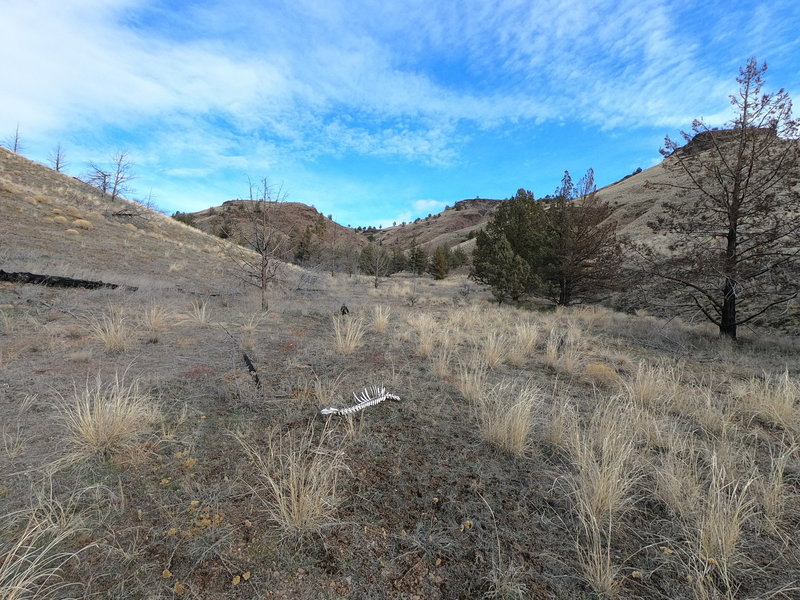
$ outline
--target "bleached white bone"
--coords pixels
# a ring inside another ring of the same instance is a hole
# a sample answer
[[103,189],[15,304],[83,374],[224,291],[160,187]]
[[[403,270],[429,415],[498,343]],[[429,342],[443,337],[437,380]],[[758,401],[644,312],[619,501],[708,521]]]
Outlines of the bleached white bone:
[[400,401],[399,396],[387,393],[385,387],[373,386],[370,388],[365,388],[360,397],[353,392],[355,404],[349,407],[341,408],[327,408],[320,411],[322,415],[335,414],[344,416],[358,412],[370,406],[373,406],[387,400],[391,400]]

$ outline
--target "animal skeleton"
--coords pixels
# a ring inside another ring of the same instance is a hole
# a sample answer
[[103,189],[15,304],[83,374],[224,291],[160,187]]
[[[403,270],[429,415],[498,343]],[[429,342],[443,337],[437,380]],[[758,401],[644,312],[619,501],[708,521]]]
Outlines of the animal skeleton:
[[343,416],[353,414],[366,408],[380,403],[386,400],[391,400],[400,401],[400,396],[387,393],[385,387],[373,386],[370,388],[365,388],[360,397],[354,393],[355,404],[351,406],[343,408],[327,408],[320,411],[323,415],[335,414]]

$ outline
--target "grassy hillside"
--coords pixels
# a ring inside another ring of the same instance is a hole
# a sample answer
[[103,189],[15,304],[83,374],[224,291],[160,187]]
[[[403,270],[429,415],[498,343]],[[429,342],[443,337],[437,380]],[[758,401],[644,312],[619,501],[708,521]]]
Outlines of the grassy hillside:
[[97,189],[79,180],[0,148],[0,238],[4,241],[0,250],[0,268],[9,271],[25,271],[146,286],[187,286],[210,292],[212,287],[232,285],[224,275],[230,267],[221,255],[220,240],[184,225],[164,215],[123,199],[112,202]]

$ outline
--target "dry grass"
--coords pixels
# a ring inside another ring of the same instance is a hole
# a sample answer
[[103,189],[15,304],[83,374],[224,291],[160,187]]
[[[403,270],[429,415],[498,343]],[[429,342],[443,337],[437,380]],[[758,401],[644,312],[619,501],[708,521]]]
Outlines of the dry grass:
[[99,318],[93,318],[89,320],[89,328],[91,333],[94,338],[102,343],[106,351],[112,354],[123,353],[129,348],[133,341],[133,333],[127,325],[126,319],[119,313],[112,312],[112,314],[105,314]]
[[365,332],[365,328],[361,317],[352,318],[347,316],[334,316],[332,319],[334,331],[335,344],[338,352],[344,355],[350,355],[360,346]]
[[385,332],[389,322],[391,311],[388,306],[376,305],[373,310],[372,326],[375,332],[381,334]]
[[800,431],[800,384],[797,380],[789,376],[788,369],[780,375],[773,375],[765,374],[763,378],[751,378],[747,381],[734,385],[732,394],[740,400],[742,412],[769,425],[792,431]]
[[187,318],[193,323],[200,326],[206,326],[210,324],[212,320],[210,310],[205,302],[201,301],[194,301],[190,309],[187,314]]
[[314,385],[314,394],[319,408],[333,407],[336,403],[338,390],[342,383],[345,373],[343,372],[332,378],[324,377],[321,378],[315,374]]
[[610,534],[606,535],[593,524],[585,533],[585,540],[583,545],[579,540],[576,544],[578,559],[584,579],[601,598],[614,598],[618,596],[621,586],[620,567],[613,563],[612,558],[611,538]]
[[481,438],[497,448],[516,456],[523,456],[530,447],[530,433],[533,423],[533,415],[542,402],[540,391],[528,383],[521,384],[515,381],[503,380],[489,390],[477,407],[479,427]]
[[450,364],[452,353],[449,339],[450,339],[448,332],[444,332],[439,344],[433,355],[433,371],[435,375],[441,378],[445,378],[451,376],[451,368]]
[[784,523],[786,516],[787,505],[792,493],[786,481],[786,469],[789,462],[797,453],[800,448],[797,444],[792,444],[780,451],[772,451],[770,456],[769,473],[759,479],[758,486],[758,497],[763,519],[771,531],[780,531]]
[[607,404],[595,413],[585,431],[576,430],[570,449],[575,472],[570,482],[582,522],[588,527],[614,520],[629,507],[632,501],[630,493],[639,476],[634,459],[635,439],[632,434],[633,426],[625,408]]
[[579,375],[584,357],[581,348],[581,332],[573,323],[565,330],[556,326],[552,327],[545,345],[545,363],[552,368],[574,376]]
[[417,334],[417,353],[421,358],[426,359],[430,357],[436,347],[438,339],[436,323],[432,317],[426,313],[422,313],[412,318],[409,322]]
[[698,557],[703,563],[717,567],[725,583],[729,583],[733,566],[736,561],[743,528],[753,513],[753,502],[748,492],[754,479],[729,481],[725,468],[720,463],[716,455],[712,455],[709,471],[709,482],[694,523],[686,525],[688,539],[693,539]]
[[143,311],[141,318],[141,322],[144,329],[148,331],[155,332],[165,331],[173,320],[172,313],[164,307],[159,305],[152,301]]
[[491,369],[494,369],[501,365],[506,355],[506,349],[508,342],[504,336],[491,330],[484,339],[481,350],[485,364]]
[[584,376],[589,382],[598,387],[603,389],[610,390],[617,388],[621,382],[621,379],[615,368],[603,362],[594,361],[586,364],[584,368]]
[[663,455],[654,472],[655,480],[654,495],[675,515],[685,521],[691,520],[693,511],[701,504],[701,478],[699,468],[699,452],[693,445],[689,437],[676,435],[673,439],[673,446],[670,452]]
[[59,596],[73,585],[62,580],[62,568],[70,561],[76,557],[78,553],[63,551],[62,546],[76,535],[76,529],[59,529],[31,518],[24,526],[22,530],[10,544],[3,544],[3,551],[0,555],[0,598],[7,600],[20,600],[32,598],[43,599]]
[[466,400],[473,404],[478,404],[483,400],[484,387],[487,375],[487,367],[480,359],[474,358],[468,362],[459,359],[459,365],[456,385],[459,391]]
[[272,436],[267,447],[263,450],[239,437],[239,440],[255,469],[259,483],[252,489],[262,503],[270,519],[276,523],[286,536],[303,536],[316,532],[333,523],[336,510],[341,500],[338,488],[338,479],[345,467],[343,453],[338,450],[325,450],[323,443],[328,436],[323,433],[321,442],[315,444],[309,431],[301,436],[293,436],[289,434]]
[[681,401],[681,378],[680,371],[672,367],[656,366],[641,362],[633,378],[624,382],[624,387],[629,398],[636,406],[655,411],[679,412],[682,408]]
[[18,458],[24,451],[26,445],[27,439],[23,434],[21,430],[21,425],[17,423],[15,430],[11,430],[10,426],[3,425],[2,430],[2,438],[4,453],[10,459]]
[[70,453],[68,457],[70,461],[100,457],[107,457],[130,448],[149,432],[158,419],[159,411],[154,401],[146,394],[140,391],[138,381],[127,384],[118,376],[109,384],[104,385],[98,376],[93,385],[88,382],[83,390],[76,390],[72,401],[63,401],[59,407],[62,419],[67,431],[67,441]]

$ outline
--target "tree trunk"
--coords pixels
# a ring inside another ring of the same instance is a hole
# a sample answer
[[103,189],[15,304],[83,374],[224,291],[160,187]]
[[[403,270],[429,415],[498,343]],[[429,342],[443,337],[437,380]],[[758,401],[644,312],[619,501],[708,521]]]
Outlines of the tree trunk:
[[735,282],[730,278],[726,278],[724,289],[724,298],[720,323],[719,328],[720,336],[724,336],[736,341],[737,333],[736,310],[736,297]]
[[268,310],[268,293],[267,286],[268,282],[267,263],[262,261],[261,270],[261,278],[260,282],[261,296],[261,309],[265,314]]
[[[736,308],[736,301],[738,273],[737,257],[738,229],[738,211],[736,206],[730,218],[725,257],[725,267],[726,275],[723,290],[724,296],[720,324],[720,335],[736,340],[737,329]],[[738,182],[734,187],[734,193],[738,193]]]

